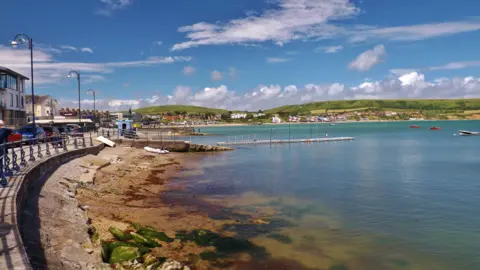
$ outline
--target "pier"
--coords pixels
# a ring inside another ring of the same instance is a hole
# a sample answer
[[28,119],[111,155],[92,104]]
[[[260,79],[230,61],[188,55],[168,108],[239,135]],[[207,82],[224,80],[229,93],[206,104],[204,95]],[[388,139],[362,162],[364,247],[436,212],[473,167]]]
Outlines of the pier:
[[301,143],[311,143],[328,142],[345,141],[349,141],[354,140],[354,137],[325,137],[324,138],[320,138],[298,139],[283,139],[265,140],[261,140],[251,139],[235,141],[221,142],[217,142],[217,145],[221,146],[240,145],[250,145],[273,144],[278,144]]

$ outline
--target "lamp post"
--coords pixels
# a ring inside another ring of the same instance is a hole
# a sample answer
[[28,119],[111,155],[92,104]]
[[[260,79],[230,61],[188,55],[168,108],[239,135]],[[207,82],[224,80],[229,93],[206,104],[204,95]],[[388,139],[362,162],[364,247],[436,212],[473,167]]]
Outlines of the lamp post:
[[79,115],[78,113],[79,123],[79,127],[81,124],[81,110],[80,93],[80,73],[76,71],[72,70],[73,71],[70,71],[67,77],[70,78],[76,77],[77,78],[78,88],[78,107],[79,109],[78,108]]
[[31,73],[31,92],[32,98],[31,96],[32,104],[32,124],[35,131],[35,102],[34,85],[34,81],[33,60],[33,41],[31,38],[24,34],[17,34],[11,43],[11,46],[14,48],[21,44],[29,43],[28,44],[30,52]]
[[95,105],[96,101],[96,90],[90,89],[87,92],[87,94],[92,94],[93,96],[93,105],[94,119],[94,123],[96,123],[96,108],[95,110],[96,103]]

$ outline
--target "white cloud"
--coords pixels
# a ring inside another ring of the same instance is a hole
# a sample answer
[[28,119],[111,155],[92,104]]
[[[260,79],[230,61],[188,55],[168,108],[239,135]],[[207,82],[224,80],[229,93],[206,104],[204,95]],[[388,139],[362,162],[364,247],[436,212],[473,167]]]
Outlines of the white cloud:
[[111,16],[114,11],[126,8],[128,6],[134,1],[132,0],[100,0],[101,4],[102,2],[102,7],[98,9],[97,8],[96,14],[101,15],[107,16]]
[[159,46],[163,45],[163,42],[161,41],[157,41],[153,43],[157,45]]
[[196,72],[196,68],[192,66],[185,66],[183,69],[184,76],[185,75],[190,75],[195,73]]
[[223,24],[213,24],[205,22],[200,22],[192,25],[180,27],[179,32],[184,32],[189,40],[181,43],[175,44],[171,50],[181,50],[202,45],[239,44],[264,42],[265,41],[273,41],[278,45],[282,45],[288,41],[316,37],[330,37],[338,32],[338,28],[328,23],[329,21],[348,18],[356,14],[359,10],[348,0],[277,0],[271,2],[276,4],[276,7],[266,11],[259,15],[251,15],[244,18],[235,19]]
[[[106,79],[102,75],[113,72],[118,68],[129,68],[151,66],[162,64],[168,64],[176,62],[188,62],[192,58],[179,56],[171,57],[156,56],[141,60],[134,61],[120,62],[91,63],[77,62],[63,62],[57,61],[52,53],[42,50],[36,50],[34,53],[35,83],[40,84],[57,83],[64,80],[69,70],[75,70],[82,73],[82,78],[88,82],[88,78],[95,81]],[[0,62],[4,66],[30,77],[30,52],[26,49],[13,49],[9,47],[0,47]]]
[[452,35],[465,32],[477,31],[480,30],[480,22],[476,21],[458,21],[456,22],[432,23],[428,24],[404,26],[388,27],[381,28],[369,26],[350,31],[351,36],[350,41],[355,42],[375,39],[382,39],[398,41],[413,41]]
[[[194,92],[189,86],[177,86],[172,95],[166,96],[157,95],[147,98],[131,100],[112,99],[97,101],[98,108],[108,109],[112,111],[129,109],[129,107],[136,108],[148,106],[168,104],[185,104],[235,110],[251,110],[266,109],[284,105],[297,104],[317,101],[354,99],[407,98],[480,98],[480,78],[472,77],[460,77],[436,79],[427,82],[425,75],[415,72],[398,77],[389,77],[379,81],[365,81],[353,86],[347,86],[341,83],[325,84],[307,84],[303,86],[289,85],[283,87],[279,85],[261,85],[246,93],[237,92],[224,85],[217,87],[207,87]],[[76,104],[75,101],[64,100],[61,105],[68,104]],[[91,106],[91,102],[85,102],[84,108]]]
[[354,61],[349,64],[349,68],[354,70],[361,71],[367,71],[374,67],[376,65],[381,62],[386,54],[386,51],[384,45],[378,45],[373,48],[374,49],[368,50],[359,55]]
[[470,20],[436,23],[437,22],[415,25],[408,25],[385,27],[381,27],[369,25],[357,25],[346,27],[330,23],[350,18],[360,13],[360,9],[354,5],[358,1],[349,0],[266,0],[276,6],[261,13],[247,13],[246,17],[233,19],[225,22],[217,22],[213,23],[201,22],[181,27],[177,31],[186,34],[187,41],[175,44],[171,50],[181,50],[193,47],[209,45],[222,45],[227,44],[250,45],[270,41],[278,46],[282,46],[288,42],[296,40],[306,40],[310,39],[317,40],[344,37],[353,42],[360,42],[369,40],[415,41],[480,30],[480,22],[476,20]]
[[79,49],[82,51],[80,52],[93,53],[93,50],[91,48],[86,47]]
[[221,72],[215,70],[211,72],[211,76],[212,80],[218,81],[223,79],[223,76]]
[[420,68],[403,68],[391,69],[390,72],[396,75],[402,75],[413,72],[425,72],[429,71],[448,70],[456,70],[469,68],[476,67],[480,67],[480,61],[465,61],[461,62],[451,62],[444,65],[439,66],[435,66]]
[[60,46],[60,48],[66,51],[78,51],[78,49],[76,47],[67,45],[64,45]]
[[319,47],[314,51],[323,51],[325,53],[336,53],[342,50],[343,48],[343,46],[339,45],[335,46]]
[[277,63],[286,62],[290,60],[291,59],[286,58],[274,57],[269,57],[265,60],[269,63]]
[[406,74],[399,77],[399,79],[401,82],[402,86],[414,85],[418,82],[423,82],[424,80],[424,76],[423,74],[419,74],[416,72],[413,72]]

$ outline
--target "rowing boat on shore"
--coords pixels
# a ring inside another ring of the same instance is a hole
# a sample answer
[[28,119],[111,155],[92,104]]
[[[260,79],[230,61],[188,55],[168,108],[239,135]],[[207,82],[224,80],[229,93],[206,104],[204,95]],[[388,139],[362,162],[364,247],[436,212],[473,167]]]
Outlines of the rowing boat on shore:
[[476,132],[463,130],[459,130],[459,133],[457,133],[461,136],[480,136],[480,132]]

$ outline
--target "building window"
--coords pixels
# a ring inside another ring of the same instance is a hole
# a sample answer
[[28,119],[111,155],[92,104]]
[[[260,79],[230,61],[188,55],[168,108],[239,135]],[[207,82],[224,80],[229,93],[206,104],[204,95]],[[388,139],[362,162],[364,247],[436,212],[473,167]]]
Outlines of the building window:
[[21,105],[23,109],[24,107],[24,98],[22,95],[21,100]]
[[7,78],[6,74],[0,74],[0,88],[7,88]]
[[16,95],[16,107],[19,108],[19,97],[20,96]]
[[18,91],[23,92],[24,90],[24,81],[23,79],[19,79],[19,82]]
[[15,77],[10,75],[6,75],[6,79],[5,88],[8,88],[13,90],[17,90],[17,78]]
[[13,98],[13,94],[11,93],[9,93],[10,101],[10,106],[13,107],[14,105]]

